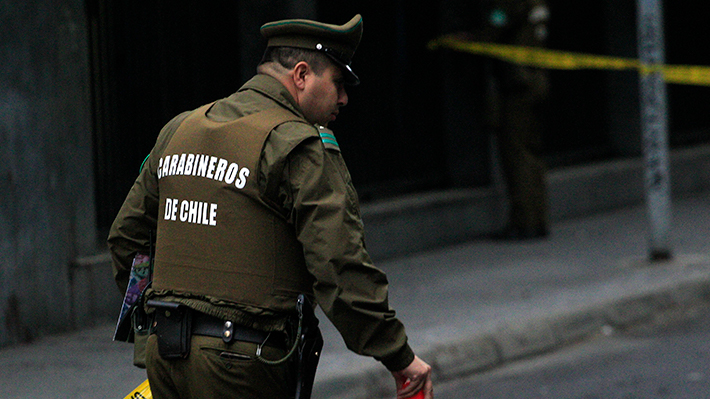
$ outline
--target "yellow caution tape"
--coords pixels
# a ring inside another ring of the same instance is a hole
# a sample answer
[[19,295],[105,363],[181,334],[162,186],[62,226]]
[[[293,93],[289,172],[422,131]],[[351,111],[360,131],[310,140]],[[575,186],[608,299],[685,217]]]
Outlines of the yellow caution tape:
[[142,383],[123,399],[152,399],[153,397],[150,388],[148,380],[146,380]]
[[542,48],[467,41],[453,36],[443,36],[428,43],[428,48],[433,50],[441,47],[496,58],[508,62],[526,66],[550,69],[572,70],[579,69],[630,70],[635,70],[643,74],[662,72],[666,82],[680,84],[710,86],[710,67],[686,65],[644,65],[638,59],[618,57],[603,56],[553,50]]

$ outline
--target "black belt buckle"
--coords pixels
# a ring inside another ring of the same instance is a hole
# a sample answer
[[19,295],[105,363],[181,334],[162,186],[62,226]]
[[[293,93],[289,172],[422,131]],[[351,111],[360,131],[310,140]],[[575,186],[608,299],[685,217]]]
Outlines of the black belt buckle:
[[191,336],[192,313],[191,309],[186,306],[177,303],[150,300],[146,303],[150,307],[155,308],[154,319],[154,327],[158,342],[158,350],[161,357],[166,360],[187,358],[190,352]]

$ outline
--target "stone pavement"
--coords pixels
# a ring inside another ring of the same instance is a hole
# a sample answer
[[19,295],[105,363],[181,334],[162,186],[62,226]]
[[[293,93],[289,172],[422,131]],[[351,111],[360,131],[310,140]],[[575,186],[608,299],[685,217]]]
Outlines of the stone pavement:
[[[673,200],[672,260],[663,262],[648,263],[648,224],[644,206],[636,206],[555,223],[550,239],[530,242],[501,242],[478,240],[377,263],[388,273],[392,305],[407,327],[411,344],[419,356],[433,364],[435,381],[450,379],[544,352],[569,343],[664,315],[677,313],[710,301],[710,197],[705,194]],[[122,398],[146,378],[144,371],[131,367],[131,345],[111,342],[112,325],[104,325],[75,333],[48,337],[30,344],[0,350],[0,398]],[[337,333],[321,313],[321,322],[326,342],[316,380],[314,398],[366,398],[395,397],[392,378],[376,361],[349,353]]]

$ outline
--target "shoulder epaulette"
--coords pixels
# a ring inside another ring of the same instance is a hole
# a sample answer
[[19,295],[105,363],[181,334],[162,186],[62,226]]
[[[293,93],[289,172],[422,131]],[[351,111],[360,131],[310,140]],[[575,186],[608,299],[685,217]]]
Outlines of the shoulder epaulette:
[[336,138],[332,131],[322,126],[318,126],[319,130],[319,134],[322,141],[326,149],[330,149],[340,151],[340,148]]

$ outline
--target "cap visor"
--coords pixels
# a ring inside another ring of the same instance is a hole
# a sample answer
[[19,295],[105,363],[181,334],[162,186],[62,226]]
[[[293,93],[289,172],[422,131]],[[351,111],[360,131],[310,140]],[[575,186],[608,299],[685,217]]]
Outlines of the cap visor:
[[343,72],[343,75],[345,79],[345,83],[349,85],[355,86],[360,84],[360,80],[358,76],[354,72],[350,66],[344,63],[336,57],[330,54],[325,53],[329,58],[333,60],[336,65],[340,67]]

